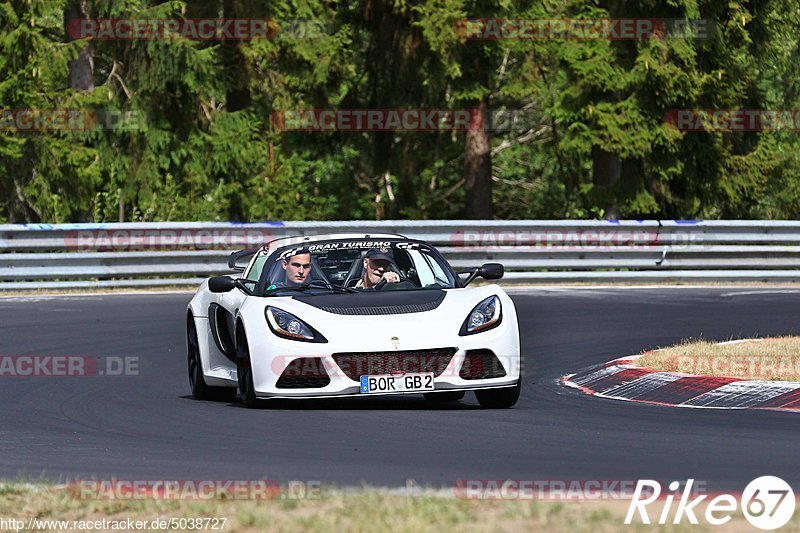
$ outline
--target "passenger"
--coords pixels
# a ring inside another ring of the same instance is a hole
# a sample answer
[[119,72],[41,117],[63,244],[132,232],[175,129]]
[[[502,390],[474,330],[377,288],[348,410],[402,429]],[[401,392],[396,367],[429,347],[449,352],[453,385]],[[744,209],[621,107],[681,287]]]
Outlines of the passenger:
[[311,253],[306,249],[302,249],[293,255],[282,260],[282,267],[284,271],[284,280],[272,284],[265,290],[271,290],[279,288],[295,287],[299,287],[308,283],[311,266]]
[[311,268],[311,253],[304,249],[297,253],[282,261],[282,267],[285,271],[285,287],[295,287],[303,285],[307,283]]

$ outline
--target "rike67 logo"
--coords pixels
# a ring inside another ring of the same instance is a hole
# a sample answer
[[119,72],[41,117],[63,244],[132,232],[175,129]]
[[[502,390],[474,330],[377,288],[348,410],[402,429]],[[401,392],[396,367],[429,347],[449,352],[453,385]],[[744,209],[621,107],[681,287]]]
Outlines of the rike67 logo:
[[[751,481],[742,493],[740,501],[732,494],[720,494],[706,502],[703,514],[698,508],[709,495],[693,495],[694,479],[688,479],[681,492],[681,484],[676,480],[668,485],[668,491],[662,498],[662,486],[657,480],[638,480],[625,520],[625,524],[632,524],[637,513],[642,524],[651,524],[650,511],[657,511],[657,515],[653,517],[657,524],[681,524],[684,519],[693,524],[699,524],[698,515],[705,519],[706,523],[717,526],[728,523],[739,508],[746,519],[752,526],[764,530],[775,530],[787,524],[793,515],[796,503],[794,493],[790,485],[780,478],[773,476],[762,476]],[[659,513],[658,504],[659,500],[663,502]],[[673,512],[673,504],[677,499],[677,504]]]

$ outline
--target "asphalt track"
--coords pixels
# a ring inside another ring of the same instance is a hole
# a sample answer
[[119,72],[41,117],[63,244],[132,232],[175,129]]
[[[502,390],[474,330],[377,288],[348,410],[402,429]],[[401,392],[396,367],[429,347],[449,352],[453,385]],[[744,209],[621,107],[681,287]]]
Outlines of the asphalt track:
[[512,292],[520,316],[524,359],[524,386],[519,404],[510,410],[481,410],[471,394],[454,406],[433,407],[418,397],[280,403],[252,411],[235,404],[196,401],[188,395],[184,350],[184,310],[190,294],[105,295],[0,298],[0,355],[70,355],[139,357],[139,376],[0,378],[0,477],[60,480],[91,477],[129,479],[258,479],[319,481],[344,486],[404,486],[409,478],[423,485],[450,487],[459,479],[578,480],[693,479],[705,481],[711,490],[741,491],[750,479],[763,475],[779,475],[800,491],[800,416],[784,412],[693,410],[628,403],[586,396],[557,384],[559,376],[623,355],[701,335],[711,339],[797,333],[800,328],[800,290],[760,288],[544,288]]

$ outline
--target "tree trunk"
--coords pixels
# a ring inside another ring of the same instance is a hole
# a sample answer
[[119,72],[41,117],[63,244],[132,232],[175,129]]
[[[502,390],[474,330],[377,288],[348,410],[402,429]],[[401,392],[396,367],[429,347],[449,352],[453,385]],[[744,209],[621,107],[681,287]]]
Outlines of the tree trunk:
[[[69,70],[68,77],[69,88],[79,90],[90,91],[94,89],[93,74],[93,59],[91,43],[87,43],[81,50],[76,58],[69,61],[68,66]],[[75,40],[66,30],[70,20],[85,18],[89,18],[87,0],[71,0],[64,10],[64,24],[67,43]]]
[[[404,80],[397,80],[397,72],[402,64],[402,51],[396,48],[401,29],[402,19],[394,12],[392,4],[388,2],[369,3],[369,10],[365,13],[370,31],[366,52],[366,62],[368,82],[368,95],[367,108],[372,109],[389,109],[397,106],[398,102],[396,93],[398,85]],[[400,209],[404,206],[390,200],[386,203],[380,203],[385,187],[385,177],[393,173],[393,156],[395,149],[395,134],[391,132],[371,132],[372,146],[372,174],[374,178],[374,189],[376,193],[376,219],[398,218]],[[403,174],[395,172],[399,177],[400,200],[404,199],[406,186]]]
[[476,110],[478,116],[466,133],[465,148],[465,188],[466,194],[465,217],[469,219],[492,219],[493,215],[492,198],[492,166],[487,97],[482,99]]
[[592,172],[593,184],[597,187],[602,188],[602,196],[606,199],[601,206],[604,212],[604,217],[608,219],[617,219],[619,210],[615,200],[615,196],[611,189],[619,180],[621,175],[622,165],[621,159],[617,154],[606,151],[596,146],[592,149],[592,156],[593,168]]
[[[224,69],[230,80],[226,93],[226,111],[233,112],[247,108],[251,102],[251,95],[248,85],[249,74],[246,60],[240,49],[240,41],[222,41],[221,46],[221,56]],[[233,0],[223,0],[223,17],[229,19],[246,18],[247,14],[238,12],[242,8],[240,3]]]
[[595,146],[592,151],[593,169],[593,183],[598,186],[609,187],[613,185],[619,180],[621,173],[621,161],[618,155],[604,150]]

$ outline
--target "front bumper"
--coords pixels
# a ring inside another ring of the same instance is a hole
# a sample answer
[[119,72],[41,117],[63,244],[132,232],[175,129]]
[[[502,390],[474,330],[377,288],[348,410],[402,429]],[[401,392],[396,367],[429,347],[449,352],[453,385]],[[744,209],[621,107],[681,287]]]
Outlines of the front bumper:
[[[475,390],[515,385],[521,375],[518,335],[509,335],[505,329],[497,328],[478,335],[441,339],[434,346],[418,344],[399,347],[394,352],[384,344],[371,346],[359,343],[358,347],[337,345],[304,343],[272,338],[268,342],[250,343],[250,356],[256,393],[258,397],[308,398],[334,396],[372,396],[384,393],[360,394],[360,375],[370,375],[433,372],[435,391]],[[475,362],[475,354],[491,350],[496,358],[492,368],[500,370],[491,374],[501,376],[477,379],[466,370]],[[329,381],[320,387],[320,381],[311,380],[317,385],[312,388],[285,388],[285,380],[279,385],[282,375],[318,375],[320,369]],[[438,364],[433,364],[423,355],[417,366],[407,354],[418,353],[443,352],[451,347],[449,362],[440,360]],[[390,364],[370,364],[354,365],[346,357],[377,353]],[[393,392],[385,394],[420,394],[413,392]],[[393,365],[392,353],[398,353],[398,357]]]
[[[280,337],[269,330],[264,317],[263,302],[247,302],[240,312],[247,337],[256,395],[263,398],[274,397],[310,398],[332,396],[363,396],[360,391],[360,375],[371,375],[427,372],[427,367],[391,368],[389,372],[380,371],[386,366],[371,367],[377,371],[348,368],[337,364],[336,354],[351,354],[377,353],[390,359],[394,354],[449,349],[450,359],[441,367],[436,365],[434,385],[436,391],[470,390],[514,386],[520,377],[520,352],[518,322],[513,302],[503,292],[499,293],[503,308],[503,319],[496,327],[476,334],[462,336],[458,334],[469,309],[495,291],[490,286],[447,298],[437,309],[424,312],[377,316],[351,316],[337,315],[288,299],[274,299],[270,304],[294,314],[317,330],[329,342],[319,343],[301,342]],[[329,381],[312,388],[287,388],[278,386],[278,382],[285,370],[298,358],[311,360],[328,375]],[[490,350],[496,357],[503,372],[487,379],[466,379],[460,374],[466,358],[482,350]]]
[[[283,388],[277,385],[282,373],[270,372],[265,376],[254,367],[254,381],[258,397],[296,397],[361,396],[359,376],[354,379],[349,373],[337,364],[331,355],[320,355],[316,356],[304,355],[305,359],[315,360],[319,364],[309,366],[300,364],[294,367],[302,370],[303,366],[315,373],[319,367],[323,369],[329,380],[328,385],[311,388]],[[484,379],[463,379],[460,374],[468,350],[461,349],[456,351],[449,363],[439,375],[434,377],[435,391],[475,390],[515,385],[519,377],[519,356],[497,356],[505,374],[501,377]],[[285,368],[298,357],[290,356],[291,360],[283,361],[279,358],[273,358],[271,366]],[[402,392],[372,393],[368,396],[384,394],[419,394],[419,391]],[[376,375],[365,369],[365,375]],[[292,368],[288,374],[297,374]],[[395,375],[402,375],[402,372],[394,372]],[[254,357],[251,352],[251,362]]]

